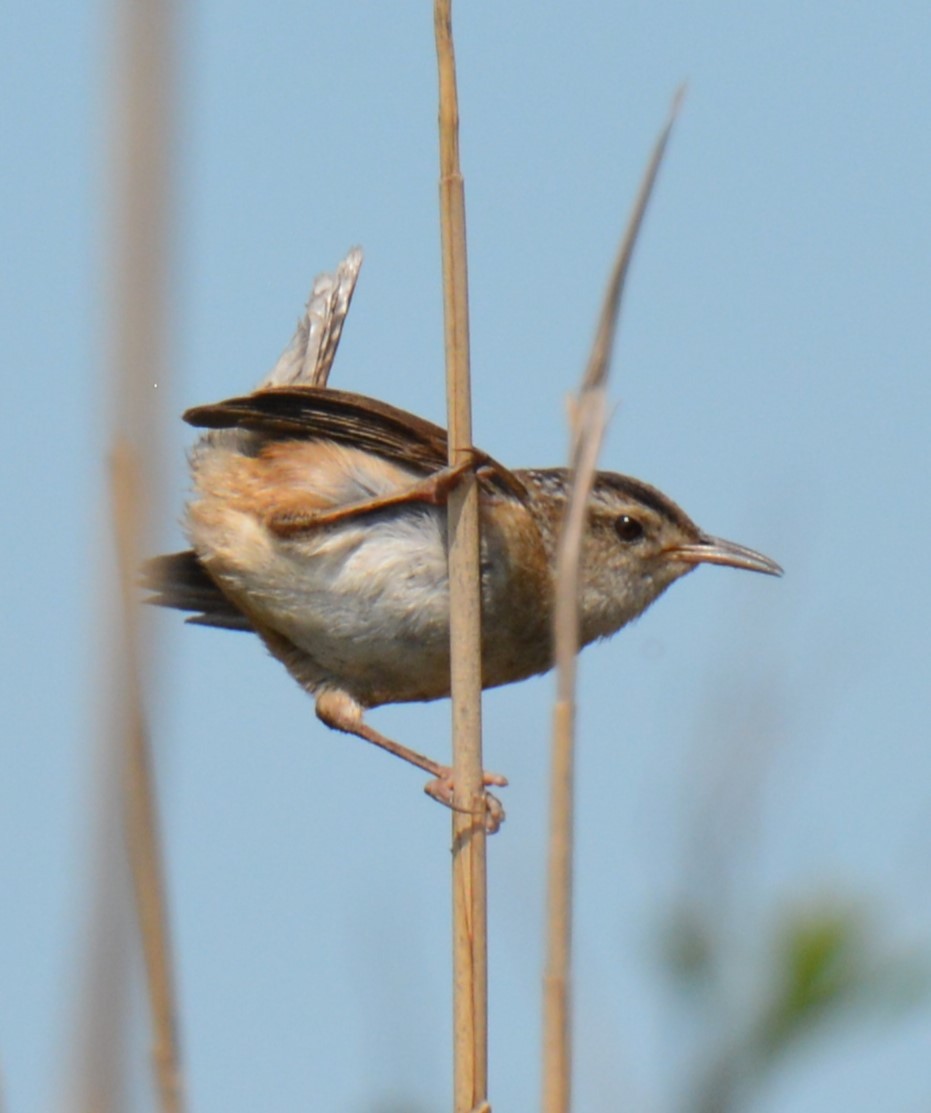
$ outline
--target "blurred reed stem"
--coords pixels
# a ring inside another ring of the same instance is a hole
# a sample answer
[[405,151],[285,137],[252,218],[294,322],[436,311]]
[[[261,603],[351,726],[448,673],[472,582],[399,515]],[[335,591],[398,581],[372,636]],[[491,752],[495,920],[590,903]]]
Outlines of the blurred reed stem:
[[[111,493],[117,553],[117,598],[110,583],[112,626],[107,635],[103,674],[110,681],[107,758],[120,769],[110,780],[122,786],[124,824],[145,967],[152,1031],[152,1065],[160,1113],[183,1113],[184,1106],[169,930],[155,788],[140,679],[151,664],[149,647],[142,646],[136,621],[135,572],[152,534],[151,521],[162,457],[159,451],[159,388],[165,385],[171,216],[172,142],[175,101],[174,4],[169,0],[126,0],[118,9],[116,88],[111,96],[117,112],[113,150],[111,329],[108,386],[113,403],[111,441]],[[117,987],[91,987],[86,1004],[90,1028],[105,1042],[123,1022],[111,1014],[125,1011],[125,971],[119,969]],[[107,1078],[87,1079],[93,1109],[121,1107]],[[118,1039],[112,1051],[100,1046],[88,1059],[94,1065],[121,1054]],[[116,881],[110,877],[106,900],[117,900]],[[119,1062],[101,1069],[115,1079],[121,1072]],[[112,858],[102,847],[101,861],[112,868]]]

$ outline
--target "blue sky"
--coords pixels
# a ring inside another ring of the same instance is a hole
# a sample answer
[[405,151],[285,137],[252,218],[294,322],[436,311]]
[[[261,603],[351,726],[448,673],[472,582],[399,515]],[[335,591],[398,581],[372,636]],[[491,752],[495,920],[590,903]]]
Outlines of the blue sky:
[[[613,384],[616,412],[602,464],[659,485],[708,530],[771,553],[787,570],[782,581],[705,568],[669,592],[634,628],[583,655],[579,809],[577,1027],[579,1108],[667,1110],[717,1028],[691,1020],[660,976],[656,939],[684,894],[726,891],[717,926],[730,943],[737,1000],[751,999],[773,917],[829,898],[869,908],[879,942],[893,954],[928,948],[931,925],[931,687],[929,674],[931,181],[928,135],[931,14],[922,5],[512,3],[455,11],[469,227],[476,442],[513,466],[555,466],[566,456],[565,398],[581,370],[609,262],[651,143],[680,81],[690,88],[632,270]],[[189,1089],[197,1112],[311,1108],[360,1113],[396,1096],[409,1109],[442,1109],[449,1093],[448,816],[421,795],[418,774],[320,726],[308,699],[252,640],[188,627],[167,613],[145,617],[160,649],[149,709],[162,795]],[[2,1000],[0,1059],[10,1113],[67,1108],[67,1067],[78,1028],[103,682],[101,603],[111,570],[105,490],[109,127],[114,114],[112,7],[58,2],[7,10],[0,42],[0,109],[7,156],[0,177],[3,342],[7,395],[1,699],[6,710],[0,795]],[[287,342],[313,277],[359,242],[367,255],[332,382],[444,419],[432,23],[426,5],[202,2],[182,12],[170,370],[152,400],[153,420],[165,419],[167,497],[155,546],[178,547],[189,431],[176,417],[185,407],[249,390]],[[492,1095],[496,1108],[527,1109],[536,1101],[543,854],[551,677],[486,696],[486,764],[509,775],[507,826],[491,845]],[[926,1107],[929,1006],[884,1023],[840,1024],[786,1064],[755,1099],[761,1111]],[[437,756],[448,751],[448,706],[443,703],[375,712],[379,728]]]

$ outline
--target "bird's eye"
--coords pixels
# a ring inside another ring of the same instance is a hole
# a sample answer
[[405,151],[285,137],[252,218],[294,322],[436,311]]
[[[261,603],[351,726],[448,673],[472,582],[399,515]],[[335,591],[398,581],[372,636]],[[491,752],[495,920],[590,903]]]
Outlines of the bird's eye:
[[618,537],[623,541],[627,543],[632,543],[642,538],[644,534],[644,528],[641,522],[635,518],[627,515],[622,515],[615,521],[615,527]]

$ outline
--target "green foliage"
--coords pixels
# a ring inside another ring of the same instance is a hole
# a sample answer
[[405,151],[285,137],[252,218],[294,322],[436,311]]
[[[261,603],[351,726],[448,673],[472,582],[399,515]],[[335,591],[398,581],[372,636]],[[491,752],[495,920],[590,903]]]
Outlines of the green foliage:
[[715,954],[714,939],[701,918],[684,910],[674,917],[669,929],[665,934],[664,961],[675,981],[683,988],[692,988],[704,983],[710,978]]
[[790,916],[782,925],[774,949],[769,996],[755,1029],[756,1054],[763,1064],[775,1058],[815,1026],[858,1010],[894,1005],[902,1007],[922,998],[927,990],[927,967],[911,957],[883,955],[865,914],[855,909],[829,905]]
[[[761,993],[743,1017],[726,1008],[733,1030],[720,1033],[719,1050],[703,1068],[686,1105],[698,1113],[728,1113],[745,1105],[754,1090],[790,1049],[829,1023],[886,1010],[891,1020],[905,1008],[927,999],[930,979],[927,956],[892,954],[881,945],[871,918],[863,908],[829,902],[786,912],[767,939],[761,940]],[[707,1009],[713,1024],[714,1005],[727,1004],[730,981],[723,976],[733,966],[724,933],[693,908],[677,914],[666,936],[665,963],[677,986],[688,991],[698,1007]]]

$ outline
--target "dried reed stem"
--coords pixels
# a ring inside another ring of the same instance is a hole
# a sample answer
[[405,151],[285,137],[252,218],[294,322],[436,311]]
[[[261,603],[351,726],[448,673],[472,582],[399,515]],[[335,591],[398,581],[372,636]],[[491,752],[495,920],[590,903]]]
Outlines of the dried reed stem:
[[587,508],[605,426],[607,377],[626,276],[644,215],[682,96],[678,91],[667,122],[656,143],[611,272],[587,369],[582,379],[571,420],[570,469],[573,477],[558,546],[554,619],[554,650],[557,673],[557,694],[553,712],[551,811],[548,871],[547,951],[543,982],[543,1060],[542,1107],[545,1113],[569,1113],[571,1097],[571,959],[574,778],[574,750],[576,661],[579,648],[578,603],[583,536],[587,521]]
[[[451,620],[451,682],[455,792],[453,822],[454,1104],[455,1113],[470,1113],[485,1103],[487,1088],[487,1017],[486,846],[481,741],[481,610],[479,568],[479,491],[474,475],[467,473],[448,500],[449,564]],[[439,81],[440,202],[450,465],[467,461],[472,445],[464,186],[459,163],[458,133],[459,119],[451,19],[451,0],[435,0],[434,15]]]
[[117,543],[124,635],[122,670],[125,711],[122,763],[125,822],[138,923],[142,940],[153,1032],[152,1057],[161,1113],[181,1113],[183,1108],[178,1030],[174,997],[170,937],[154,781],[136,654],[138,635],[134,616],[137,606],[134,590],[139,563],[140,509],[144,504],[143,487],[138,474],[138,461],[125,441],[117,441],[111,460],[112,502]]
[[142,940],[153,1035],[152,1059],[160,1113],[183,1113],[183,1102],[169,931],[152,767],[139,677],[142,671],[134,587],[158,470],[156,386],[164,381],[169,230],[169,212],[174,65],[173,4],[168,0],[132,0],[121,7],[120,88],[115,101],[121,105],[115,152],[117,181],[111,377],[115,430],[112,439],[112,497],[118,561],[119,615],[110,638],[110,668],[120,684],[111,714],[114,759],[121,762],[126,837],[134,886],[138,925]]

